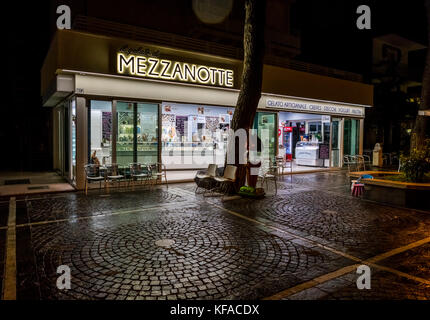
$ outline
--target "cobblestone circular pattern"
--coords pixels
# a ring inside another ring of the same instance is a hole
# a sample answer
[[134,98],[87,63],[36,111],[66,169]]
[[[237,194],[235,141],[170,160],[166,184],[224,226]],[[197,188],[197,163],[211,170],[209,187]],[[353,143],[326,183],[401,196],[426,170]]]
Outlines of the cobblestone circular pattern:
[[124,191],[116,191],[110,194],[100,193],[94,193],[87,196],[84,194],[69,194],[63,197],[32,200],[28,200],[27,204],[28,208],[28,214],[31,221],[38,221],[55,220],[67,218],[71,216],[80,216],[97,215],[118,210],[134,209],[141,206],[156,205],[159,203],[170,203],[184,201],[180,196],[159,189],[151,190],[141,190],[133,191],[128,189]]
[[[44,266],[39,270],[43,299],[214,299],[244,297],[243,290],[252,291],[252,287],[258,287],[264,279],[272,281],[286,273],[292,273],[303,267],[310,258],[314,264],[325,258],[317,255],[306,256],[302,247],[254,228],[252,230],[244,224],[234,223],[230,220],[213,218],[206,222],[196,220],[188,221],[158,221],[120,226],[114,229],[101,228],[96,230],[73,224],[68,226],[50,225],[34,228],[35,252],[38,266]],[[61,294],[55,287],[56,279],[56,268],[61,264],[69,265],[72,272],[72,290]],[[169,247],[157,247],[154,242],[161,239],[171,239],[176,242]]]
[[353,198],[325,192],[309,191],[304,193],[300,192],[268,198],[262,200],[229,202],[225,204],[225,208],[247,215],[252,212],[256,217],[260,217],[302,232],[327,240],[343,247],[356,251],[367,252],[367,255],[391,249],[393,245],[409,243],[418,240],[413,236],[426,229],[430,223],[429,217],[390,207],[380,206]]

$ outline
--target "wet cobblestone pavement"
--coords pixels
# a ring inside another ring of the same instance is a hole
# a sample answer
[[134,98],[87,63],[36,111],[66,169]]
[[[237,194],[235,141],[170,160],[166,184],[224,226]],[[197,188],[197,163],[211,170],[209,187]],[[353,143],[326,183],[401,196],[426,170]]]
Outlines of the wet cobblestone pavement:
[[[282,178],[276,197],[272,189],[263,200],[255,200],[194,194],[194,184],[179,184],[148,189],[139,188],[109,192],[94,190],[88,194],[76,193],[36,196],[16,199],[17,299],[118,299],[122,300],[219,299],[425,299],[430,297],[430,213],[390,207],[354,198],[349,195],[349,181],[343,172],[300,175]],[[369,264],[372,272],[372,289],[359,291],[356,285],[357,273],[352,270],[361,264]],[[72,290],[61,291],[56,288],[57,267],[61,265],[69,265],[72,275]],[[0,277],[3,272],[7,220],[0,214]]]

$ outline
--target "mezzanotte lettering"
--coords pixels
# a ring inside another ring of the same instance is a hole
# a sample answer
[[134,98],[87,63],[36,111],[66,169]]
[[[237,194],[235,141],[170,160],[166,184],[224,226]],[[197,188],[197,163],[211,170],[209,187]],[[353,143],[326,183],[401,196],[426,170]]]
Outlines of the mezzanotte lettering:
[[193,64],[146,56],[131,54],[127,55],[121,52],[117,52],[117,72],[121,74],[126,74],[143,77],[193,83],[218,86],[233,87],[234,83],[234,75],[233,70]]

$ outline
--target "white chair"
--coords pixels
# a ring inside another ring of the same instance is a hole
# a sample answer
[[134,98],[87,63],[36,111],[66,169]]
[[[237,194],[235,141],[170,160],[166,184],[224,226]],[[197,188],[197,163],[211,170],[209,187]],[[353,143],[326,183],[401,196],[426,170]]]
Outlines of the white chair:
[[217,165],[215,164],[210,164],[207,169],[206,173],[199,173],[195,176],[200,179],[214,178],[216,175]]
[[224,171],[224,173],[223,177],[214,177],[215,181],[222,183],[226,182],[229,183],[233,183],[236,181],[236,177],[237,167],[231,165],[227,165]]
[[216,176],[217,165],[215,164],[210,164],[207,169],[206,172],[199,172],[197,173],[195,178],[196,186],[195,192],[197,192],[198,188],[212,189],[211,188],[211,184],[213,185],[212,181],[216,181],[214,179]]
[[237,166],[227,165],[225,168],[224,173],[222,177],[219,177],[215,176],[214,179],[217,185],[214,189],[211,190],[212,192],[216,190],[217,191],[221,193],[226,194],[229,192],[228,188],[220,188],[222,184],[226,184],[233,185],[236,180]]

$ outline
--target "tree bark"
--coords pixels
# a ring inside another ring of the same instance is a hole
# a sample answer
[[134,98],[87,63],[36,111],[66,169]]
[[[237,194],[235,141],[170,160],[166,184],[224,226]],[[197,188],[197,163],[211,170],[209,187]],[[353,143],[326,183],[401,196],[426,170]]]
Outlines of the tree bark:
[[[244,44],[244,54],[242,80],[236,107],[232,121],[231,128],[233,131],[244,129],[248,134],[253,122],[261,95],[264,51],[264,34],[266,11],[266,1],[258,0],[245,0],[245,10],[244,37],[243,46]],[[235,186],[236,191],[245,184],[246,174],[246,165],[239,163],[237,155],[234,164],[238,167]],[[235,143],[235,154],[238,155],[239,149],[238,143]],[[230,152],[232,145],[227,148]]]
[[[430,117],[428,116],[417,115],[413,132],[411,144],[411,148],[415,148],[419,149],[420,147],[424,146],[424,142],[426,138],[430,138]],[[423,74],[421,100],[419,110],[430,110],[430,50],[428,47],[424,71]],[[427,22],[428,45],[430,46],[430,0],[425,0],[425,6],[426,10]]]

